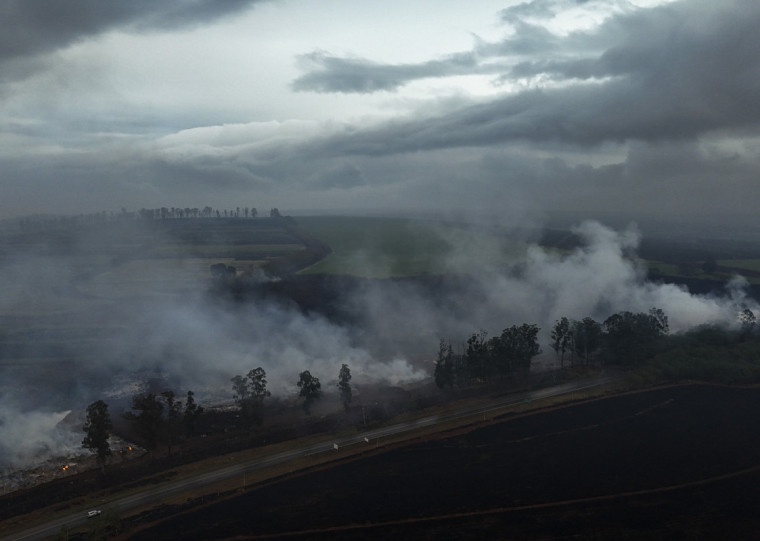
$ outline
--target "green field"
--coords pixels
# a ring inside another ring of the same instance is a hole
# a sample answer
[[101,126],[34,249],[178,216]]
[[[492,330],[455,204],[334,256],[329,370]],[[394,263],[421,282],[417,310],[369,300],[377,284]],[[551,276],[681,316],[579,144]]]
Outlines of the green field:
[[[463,272],[470,268],[502,267],[514,263],[524,256],[527,244],[490,232],[480,231],[463,224],[392,218],[321,217],[300,217],[297,221],[300,228],[309,234],[327,243],[333,251],[330,256],[301,272],[315,274],[345,274],[373,278],[409,276],[428,274],[436,275]],[[469,254],[477,252],[478,261],[473,261]]]

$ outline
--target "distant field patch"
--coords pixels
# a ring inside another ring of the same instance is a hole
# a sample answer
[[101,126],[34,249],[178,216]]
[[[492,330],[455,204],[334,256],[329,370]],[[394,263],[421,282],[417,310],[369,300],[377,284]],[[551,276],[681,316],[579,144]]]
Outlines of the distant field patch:
[[[237,260],[228,258],[145,259],[128,261],[99,274],[80,284],[79,288],[82,292],[99,297],[112,298],[159,296],[176,294],[189,291],[202,291],[206,280],[210,278],[210,265],[216,263],[239,266]],[[248,270],[241,266],[239,270]]]
[[760,273],[760,259],[737,259],[733,260],[721,260],[717,262],[720,267],[728,267],[738,269],[743,269],[755,272]]
[[302,272],[316,274],[348,274],[372,278],[379,278],[464,272],[479,265],[500,266],[512,264],[525,254],[526,244],[490,232],[482,231],[460,224],[393,218],[339,217],[303,217],[297,219],[299,227],[309,234],[327,243],[334,253]]

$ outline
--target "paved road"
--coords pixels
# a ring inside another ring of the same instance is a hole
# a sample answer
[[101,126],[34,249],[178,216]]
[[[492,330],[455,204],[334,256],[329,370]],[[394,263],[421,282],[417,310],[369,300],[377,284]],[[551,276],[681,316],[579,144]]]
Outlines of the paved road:
[[[612,375],[602,374],[596,377],[583,379],[534,391],[511,394],[486,404],[462,409],[444,414],[429,416],[368,431],[354,436],[337,439],[326,439],[318,443],[270,455],[266,457],[232,465],[199,475],[171,482],[164,483],[158,487],[147,488],[141,492],[109,502],[103,506],[124,511],[158,501],[165,497],[234,477],[240,477],[242,482],[245,473],[311,455],[334,450],[336,445],[340,448],[351,445],[376,445],[380,438],[414,430],[459,418],[476,415],[485,415],[511,405],[534,400],[567,394],[609,383],[616,378]],[[56,536],[66,524],[72,528],[87,522],[86,513],[78,513],[65,516],[9,536],[3,539],[18,541],[34,541]]]

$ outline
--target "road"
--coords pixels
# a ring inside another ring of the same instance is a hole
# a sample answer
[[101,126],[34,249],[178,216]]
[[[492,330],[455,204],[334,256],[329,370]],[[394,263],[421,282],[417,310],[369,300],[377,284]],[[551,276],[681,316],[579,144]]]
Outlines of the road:
[[[341,447],[362,444],[376,445],[380,438],[411,431],[460,418],[487,414],[515,404],[568,394],[612,382],[616,377],[605,373],[592,378],[586,378],[534,391],[511,394],[485,404],[461,409],[443,414],[428,416],[367,431],[354,436],[332,439],[327,438],[317,443],[273,454],[269,456],[232,465],[209,472],[147,488],[138,493],[108,502],[102,507],[114,508],[122,512],[159,501],[163,498],[234,477],[243,477],[245,473],[279,464],[314,454],[328,452]],[[57,536],[63,526],[74,528],[87,522],[86,511],[68,515],[5,537],[3,540],[26,541],[34,541]]]

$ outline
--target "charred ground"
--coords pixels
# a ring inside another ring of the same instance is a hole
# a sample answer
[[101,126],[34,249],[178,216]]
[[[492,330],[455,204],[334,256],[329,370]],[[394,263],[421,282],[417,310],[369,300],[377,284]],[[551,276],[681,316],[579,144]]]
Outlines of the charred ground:
[[268,538],[283,535],[302,539],[395,538],[444,539],[558,538],[565,537],[603,539],[753,538],[760,524],[758,517],[760,433],[756,430],[760,404],[760,390],[691,384],[622,395],[512,418],[441,439],[431,439],[250,490],[220,502],[178,511],[177,515],[132,535],[130,539]]

